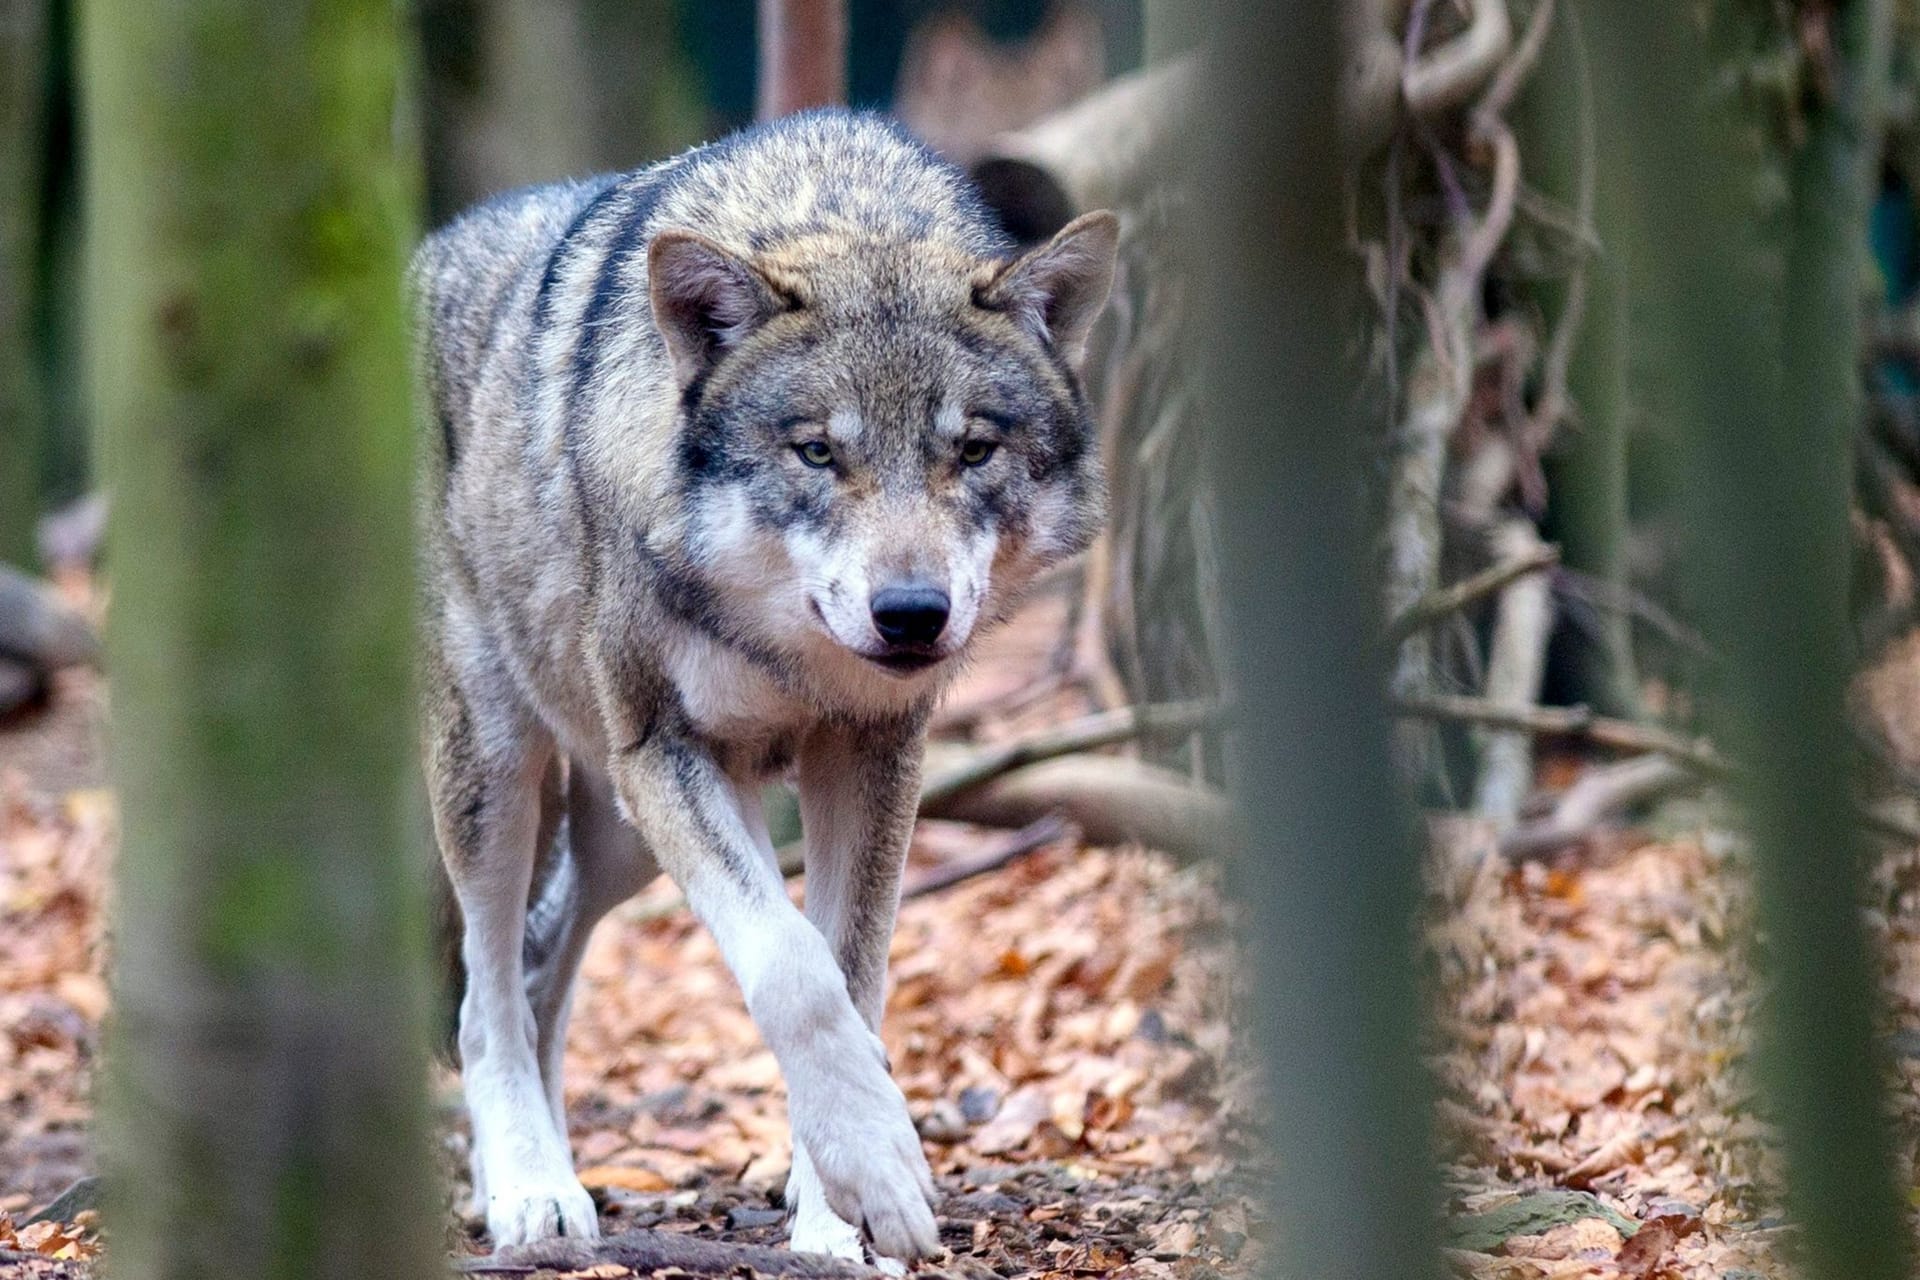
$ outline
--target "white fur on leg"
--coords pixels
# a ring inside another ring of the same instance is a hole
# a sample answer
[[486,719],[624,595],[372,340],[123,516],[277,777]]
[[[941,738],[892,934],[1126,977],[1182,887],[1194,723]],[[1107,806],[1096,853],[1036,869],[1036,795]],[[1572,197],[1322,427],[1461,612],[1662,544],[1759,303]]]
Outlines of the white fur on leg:
[[940,1246],[930,1206],[931,1174],[901,1094],[887,1072],[884,1048],[851,1004],[845,981],[822,936],[779,894],[754,899],[697,885],[689,897],[712,931],[742,987],[750,1013],[783,1068],[797,1150],[805,1151],[827,1206],[844,1221],[860,1221],[879,1256],[903,1259],[932,1256]]
[[858,1262],[864,1262],[865,1252],[858,1229],[835,1214],[827,1202],[816,1172],[802,1145],[796,1141],[793,1152],[793,1163],[784,1198],[791,1214],[790,1248],[799,1252],[819,1253]]
[[497,1248],[559,1235],[597,1239],[599,1222],[591,1201],[574,1174],[566,1139],[556,1126],[552,1104],[539,1076],[536,1021],[525,992],[520,961],[525,898],[510,885],[477,877],[458,886],[467,925],[462,947],[469,977],[461,1012],[460,1040],[463,1080],[473,1131],[476,1198],[483,1194],[488,1229]]

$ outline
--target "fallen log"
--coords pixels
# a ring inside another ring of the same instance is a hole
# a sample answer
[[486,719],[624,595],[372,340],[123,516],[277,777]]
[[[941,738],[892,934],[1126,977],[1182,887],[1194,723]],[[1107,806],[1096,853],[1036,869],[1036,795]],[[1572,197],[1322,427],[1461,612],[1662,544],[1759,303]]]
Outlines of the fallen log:
[[799,1253],[772,1247],[728,1244],[659,1231],[637,1230],[603,1238],[596,1242],[558,1238],[498,1251],[490,1256],[456,1260],[453,1268],[460,1274],[482,1276],[531,1276],[543,1272],[584,1272],[607,1263],[621,1266],[643,1276],[667,1269],[695,1277],[728,1277],[746,1274],[802,1280],[862,1280],[882,1274],[874,1268],[821,1254]]
[[967,753],[960,760],[942,763],[947,753],[936,744],[930,744],[926,774],[921,791],[921,812],[934,816],[930,809],[954,796],[1021,767],[1130,740],[1158,737],[1180,737],[1220,723],[1225,713],[1219,704],[1204,700],[1125,707],[1093,714],[1025,738]]
[[1138,761],[1117,757],[1066,756],[1016,769],[978,786],[922,806],[922,815],[1004,827],[1022,827],[1054,813],[1079,826],[1090,845],[1137,843],[1165,852],[1185,863],[1224,853],[1232,835],[1230,802],[1218,792],[1194,784],[1176,772]]
[[1134,206],[1152,190],[1171,182],[1182,167],[1186,129],[1198,68],[1192,55],[1118,78],[1096,93],[1026,129],[1000,136],[970,169],[986,200],[1018,240],[1043,240],[1081,211]]

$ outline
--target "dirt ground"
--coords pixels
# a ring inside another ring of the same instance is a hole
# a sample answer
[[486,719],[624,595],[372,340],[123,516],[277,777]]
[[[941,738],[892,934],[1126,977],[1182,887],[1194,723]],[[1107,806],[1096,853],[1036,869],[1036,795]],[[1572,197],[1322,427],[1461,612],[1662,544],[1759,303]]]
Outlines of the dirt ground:
[[[1783,1277],[1790,1234],[1776,1214],[1764,1138],[1745,1086],[1743,1047],[1752,995],[1739,947],[1746,910],[1739,852],[1730,839],[1694,830],[1619,833],[1551,863],[1504,864],[1470,824],[1436,826],[1424,960],[1434,996],[1433,1051],[1451,1269],[1469,1277]],[[1259,1265],[1265,1232],[1253,1195],[1252,1088],[1228,1032],[1233,995],[1227,924],[1212,871],[1137,849],[1091,849],[1067,838],[988,874],[906,902],[895,946],[885,1040],[940,1183],[946,1258],[933,1269],[956,1275],[1178,1277],[1248,1274]],[[570,1041],[567,1085],[574,1152],[611,1232],[644,1227],[734,1243],[778,1243],[783,1231],[777,1195],[789,1160],[781,1082],[712,946],[661,884],[617,913],[591,947]],[[91,677],[73,676],[46,711],[0,728],[0,1278],[84,1273],[100,1245],[96,1219],[28,1225],[33,1212],[92,1166],[86,1124],[101,1020],[109,1013],[103,904],[115,819],[97,748],[104,692]],[[1883,939],[1900,1025],[1920,1027],[1920,967],[1911,861],[1886,866],[1870,917]],[[1006,736],[1062,713],[1056,700],[994,714],[1046,646],[1013,639],[962,693],[963,717],[980,737]],[[451,1252],[484,1253],[479,1225],[460,1215],[466,1139],[451,1075],[442,1080]],[[995,838],[977,828],[925,822],[915,843],[908,884]],[[1903,1114],[1919,1113],[1920,1031],[1897,1036]]]

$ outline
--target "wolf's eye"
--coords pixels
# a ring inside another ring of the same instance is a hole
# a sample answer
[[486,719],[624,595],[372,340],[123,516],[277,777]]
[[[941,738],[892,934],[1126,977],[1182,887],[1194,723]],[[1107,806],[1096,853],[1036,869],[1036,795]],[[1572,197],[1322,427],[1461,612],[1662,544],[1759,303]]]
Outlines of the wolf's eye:
[[970,467],[978,467],[987,462],[994,454],[998,447],[996,443],[984,440],[972,439],[963,442],[960,449],[960,459],[963,464]]
[[826,468],[833,464],[834,456],[831,448],[826,442],[815,440],[801,443],[795,446],[796,451],[805,464],[814,468]]

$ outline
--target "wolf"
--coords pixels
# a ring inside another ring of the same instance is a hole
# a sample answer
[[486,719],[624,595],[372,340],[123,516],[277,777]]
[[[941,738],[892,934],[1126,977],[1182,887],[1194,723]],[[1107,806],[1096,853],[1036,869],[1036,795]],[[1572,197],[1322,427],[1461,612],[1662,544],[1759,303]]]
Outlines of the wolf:
[[[634,172],[521,190],[476,207],[424,241],[411,267],[432,425],[425,476],[425,762],[459,995],[457,1047],[471,1119],[473,1192],[496,1246],[597,1233],[596,1211],[572,1170],[562,1098],[562,1051],[576,973],[594,923],[664,870],[712,934],[784,1076],[794,1140],[787,1194],[793,1249],[905,1262],[937,1251],[930,1171],[878,1036],[888,955],[929,712],[982,631],[1005,614],[1038,573],[1089,544],[1103,516],[1102,460],[1076,363],[1111,286],[1119,224],[1105,211],[1080,217],[1043,245],[1018,254],[960,173],[881,118],[832,110],[787,118]],[[806,838],[805,913],[791,905],[761,811],[760,787],[783,777],[797,785]]]

